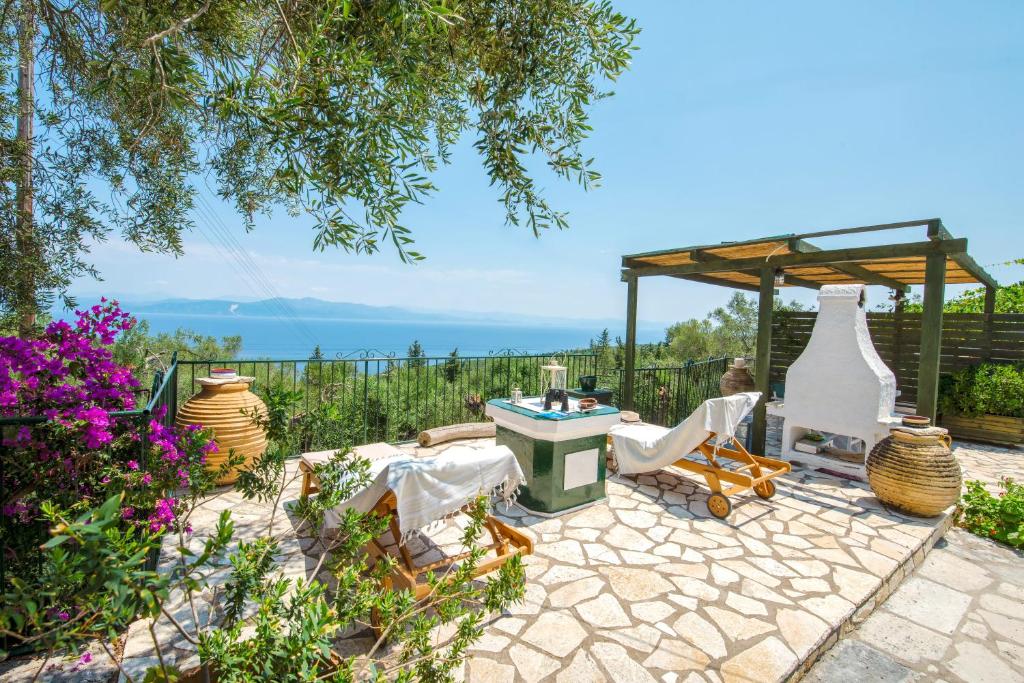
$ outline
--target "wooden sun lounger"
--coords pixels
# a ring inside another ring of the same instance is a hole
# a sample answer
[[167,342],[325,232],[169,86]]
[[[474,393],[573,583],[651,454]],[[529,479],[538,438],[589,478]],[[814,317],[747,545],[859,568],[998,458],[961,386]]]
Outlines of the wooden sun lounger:
[[[387,556],[395,558],[394,570],[385,580],[385,587],[391,590],[410,590],[418,601],[430,592],[429,584],[419,580],[428,573],[447,570],[450,566],[467,558],[470,554],[469,550],[423,565],[416,565],[406,545],[402,543],[398,514],[397,498],[392,491],[387,491],[372,509],[370,514],[389,515],[389,527],[397,553],[379,539],[374,539],[365,547],[372,565],[377,559]],[[487,515],[483,524],[491,538],[491,542],[481,547],[495,552],[495,557],[484,559],[473,572],[473,578],[488,574],[498,569],[516,555],[528,555],[533,553],[533,541],[522,533],[497,519],[492,515]],[[303,498],[320,492],[313,468],[304,461],[300,461],[300,470],[303,474],[302,491]],[[376,632],[378,626],[376,615],[372,615],[372,624]],[[462,508],[463,513],[467,510],[468,505]]]
[[[732,438],[724,445],[715,446],[716,433],[710,432],[708,437],[696,449],[707,459],[708,465],[682,458],[672,464],[684,470],[703,475],[711,492],[706,505],[713,516],[722,519],[727,518],[733,509],[728,496],[750,489],[763,499],[770,499],[777,490],[771,479],[791,471],[791,464],[781,460],[750,454],[738,440]],[[724,458],[742,463],[738,469],[725,468],[718,461]],[[723,489],[723,482],[730,485]]]

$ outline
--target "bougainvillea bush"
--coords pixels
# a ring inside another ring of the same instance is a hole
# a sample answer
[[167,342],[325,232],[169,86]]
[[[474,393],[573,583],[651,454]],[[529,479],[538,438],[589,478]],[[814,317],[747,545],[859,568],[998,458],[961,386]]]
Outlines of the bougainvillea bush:
[[[211,441],[203,431],[165,428],[161,412],[141,420],[134,412],[138,387],[130,372],[111,360],[109,344],[134,322],[113,303],[104,302],[80,314],[75,324],[55,323],[38,340],[5,339],[0,359],[4,417],[38,412],[47,419],[5,434],[4,465],[23,463],[4,472],[3,557],[10,560],[0,599],[0,661],[11,645],[33,646],[42,673],[50,660],[66,660],[76,674],[93,659],[86,645],[98,644],[129,683],[204,681],[248,683],[271,680],[346,683],[387,680],[450,682],[472,643],[481,637],[485,618],[524,598],[524,564],[516,557],[482,581],[474,579],[486,551],[480,540],[490,502],[485,494],[467,502],[467,522],[461,533],[465,559],[430,577],[431,593],[419,602],[410,591],[394,591],[388,577],[394,558],[370,559],[365,546],[387,530],[389,518],[348,509],[336,532],[321,534],[323,517],[370,483],[370,463],[342,444],[329,462],[316,465],[320,494],[285,504],[282,498],[301,474],[288,460],[316,427],[317,415],[291,419],[301,395],[276,387],[267,388],[268,416],[253,415],[255,425],[267,431],[269,446],[235,484],[244,497],[269,504],[265,533],[253,528],[237,539],[230,510],[191,533],[189,520],[221,471],[207,472],[203,466]],[[130,622],[142,618],[157,658],[144,673],[127,673],[118,648]],[[309,578],[291,576],[279,562],[283,542],[300,543],[316,564]],[[354,654],[336,647],[336,640],[358,630],[374,636],[367,653]],[[198,656],[186,664],[167,657],[179,636]],[[158,572],[145,563],[169,533],[175,542],[166,543]],[[208,604],[207,618],[200,619],[196,605]],[[442,648],[436,641],[445,629],[450,635]],[[186,613],[171,614],[180,603],[190,606]],[[225,468],[241,464],[230,453]],[[275,516],[288,510],[288,521]]]
[[114,362],[111,347],[119,336],[137,323],[113,301],[104,301],[78,313],[75,322],[54,321],[36,338],[0,337],[0,418],[29,418],[4,428],[1,455],[3,459],[2,502],[0,536],[4,558],[4,593],[19,583],[22,591],[34,583],[43,594],[48,609],[22,616],[29,631],[75,618],[77,600],[86,599],[72,578],[64,577],[59,585],[42,585],[53,578],[38,575],[40,545],[55,520],[73,520],[117,496],[120,531],[140,537],[157,536],[175,526],[189,500],[180,493],[187,490],[190,496],[209,485],[210,475],[204,472],[205,457],[216,445],[201,428],[179,429],[165,425],[166,407],[148,414],[139,410],[142,392],[130,369]]

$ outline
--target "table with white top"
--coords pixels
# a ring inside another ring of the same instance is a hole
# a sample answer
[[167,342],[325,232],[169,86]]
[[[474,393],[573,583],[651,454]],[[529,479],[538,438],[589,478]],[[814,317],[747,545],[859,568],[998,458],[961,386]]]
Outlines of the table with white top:
[[544,410],[542,397],[529,397],[516,404],[506,399],[494,399],[487,402],[486,413],[496,424],[496,443],[510,447],[526,475],[526,485],[519,491],[518,502],[524,507],[543,516],[559,515],[593,503],[605,498],[607,435],[610,427],[620,422],[619,409],[601,404],[589,411],[580,411],[578,401],[570,399],[570,411]]

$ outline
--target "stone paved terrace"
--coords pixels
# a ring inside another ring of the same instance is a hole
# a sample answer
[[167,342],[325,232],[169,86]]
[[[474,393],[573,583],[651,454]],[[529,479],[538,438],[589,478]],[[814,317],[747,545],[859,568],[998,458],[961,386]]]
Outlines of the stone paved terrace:
[[946,530],[947,518],[921,521],[884,510],[863,483],[823,474],[809,461],[782,481],[776,498],[767,503],[754,496],[739,496],[728,523],[707,515],[705,487],[671,468],[654,476],[618,478],[608,483],[609,502],[551,520],[515,515],[512,520],[537,536],[536,556],[528,563],[527,602],[494,621],[485,639],[476,649],[466,671],[469,681],[607,680],[612,681],[769,681],[786,679],[836,641],[843,628],[865,617],[924,557],[925,552]]
[[898,683],[920,680],[1020,683],[1024,677],[1024,554],[980,538],[956,527],[935,545],[923,564],[868,619],[821,658],[804,679],[808,683],[830,683],[836,681],[883,681]]
[[[584,681],[775,681],[799,676],[843,635],[885,652],[872,621],[854,631],[925,558],[926,551],[947,532],[947,517],[921,521],[883,509],[863,482],[835,476],[835,472],[856,472],[857,467],[808,457],[781,481],[776,498],[766,502],[749,493],[734,498],[733,516],[726,522],[708,516],[704,483],[671,468],[655,475],[609,479],[607,501],[555,519],[541,519],[515,507],[499,515],[533,536],[537,549],[528,559],[526,601],[491,619],[481,640],[471,652],[461,676],[472,682],[547,681],[573,683]],[[1002,588],[1010,569],[974,568],[965,556],[961,591],[973,591],[966,618],[954,626],[972,636],[970,648],[950,641],[941,655],[895,663],[916,676],[937,681],[938,660],[981,656],[980,643],[1020,677],[1024,622],[1005,610],[1005,599],[1020,601],[1020,588]],[[1006,474],[1024,476],[1024,453],[957,443],[956,453],[968,477],[995,481]],[[264,533],[269,510],[226,489],[208,500],[195,522],[197,529],[224,509],[232,509],[240,535]],[[898,619],[929,620],[927,605],[942,598],[916,577],[904,585],[913,593],[875,613],[877,619]],[[124,648],[124,667],[133,675],[156,663],[144,621],[132,626]],[[315,561],[302,553],[303,541],[285,543],[284,571],[291,576],[307,576]],[[458,533],[450,526],[417,543],[420,562],[434,558]],[[370,644],[369,631],[351,634],[340,646],[343,652],[360,653]],[[184,669],[197,662],[194,652],[184,645],[170,656]],[[155,626],[160,641],[176,639],[174,629],[162,621]],[[956,665],[942,668],[944,680],[956,680]],[[298,495],[297,481],[284,496],[284,506]],[[972,537],[974,542],[994,553],[1004,550]],[[177,605],[179,619],[189,619],[186,605]],[[984,628],[1000,635],[989,643]],[[905,647],[896,639],[887,651]],[[934,579],[926,563],[921,575]],[[200,603],[201,619],[209,609]]]
[[[863,624],[848,634],[813,667],[805,680],[811,683],[854,680],[882,680],[894,683],[921,680],[1012,683],[1024,681],[1024,553],[953,528],[937,543],[924,562]],[[986,481],[994,493],[996,481],[1010,475],[1019,481],[1024,475],[1024,452],[964,443],[957,452],[969,478]]]

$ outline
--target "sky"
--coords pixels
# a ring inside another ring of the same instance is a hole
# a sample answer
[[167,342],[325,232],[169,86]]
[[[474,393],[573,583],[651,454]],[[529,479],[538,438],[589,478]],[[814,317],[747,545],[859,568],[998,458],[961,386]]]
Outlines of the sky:
[[[197,219],[204,228],[186,235],[183,258],[143,254],[115,239],[95,247],[92,257],[106,281],[81,280],[73,288],[84,300],[104,293],[139,298],[262,298],[267,292],[241,276],[209,240],[212,222],[232,233],[278,295],[434,310],[485,311],[579,318],[624,318],[626,286],[619,279],[621,254],[790,233],[936,217],[956,236],[969,238],[969,252],[984,266],[1024,256],[1024,128],[1024,50],[1024,2],[683,2],[616,0],[618,9],[636,18],[642,30],[631,69],[615,85],[615,96],[591,109],[594,132],[584,147],[603,176],[602,186],[589,192],[547,174],[540,177],[551,204],[569,212],[570,229],[534,238],[527,228],[505,226],[503,208],[466,136],[450,164],[432,177],[440,191],[403,215],[427,261],[405,266],[389,248],[371,256],[313,251],[311,221],[282,213],[260,221],[247,235],[237,215],[205,188]],[[727,301],[733,290],[665,277],[640,281],[639,318],[667,322],[702,316]],[[990,266],[989,271],[1002,283],[1024,279],[1024,267]],[[786,288],[784,295],[811,304],[813,291]],[[820,241],[819,246],[878,243],[863,235],[852,241]],[[872,287],[871,305],[882,302],[888,292]],[[922,230],[900,239],[924,239]]]

